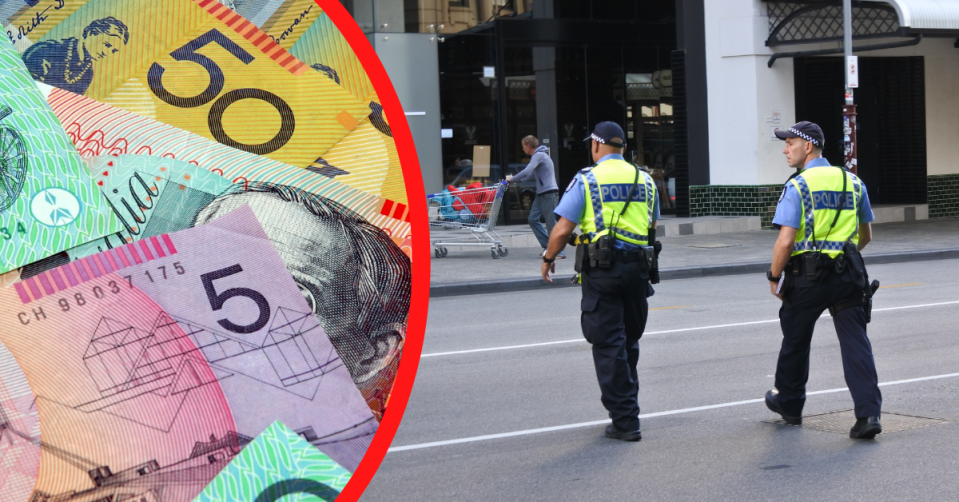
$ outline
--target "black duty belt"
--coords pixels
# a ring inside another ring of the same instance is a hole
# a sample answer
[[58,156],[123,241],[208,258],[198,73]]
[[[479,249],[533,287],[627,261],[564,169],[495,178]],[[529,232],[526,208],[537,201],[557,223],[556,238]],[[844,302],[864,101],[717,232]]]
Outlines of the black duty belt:
[[645,255],[639,251],[632,251],[614,250],[612,254],[612,261],[623,263],[639,262],[645,259]]
[[558,193],[558,189],[552,189],[554,190],[550,190],[539,193],[536,194],[538,195],[546,195],[556,193]]
[[[786,273],[795,277],[806,277],[807,280],[819,281],[823,279],[825,275],[834,273],[840,275],[849,271],[848,267],[849,265],[848,260],[844,254],[840,254],[834,259],[827,255],[813,252],[809,252],[793,256],[789,260],[785,269]],[[808,268],[813,264],[807,263],[805,258],[813,258],[814,254],[819,254],[819,261],[815,271],[810,274]]]

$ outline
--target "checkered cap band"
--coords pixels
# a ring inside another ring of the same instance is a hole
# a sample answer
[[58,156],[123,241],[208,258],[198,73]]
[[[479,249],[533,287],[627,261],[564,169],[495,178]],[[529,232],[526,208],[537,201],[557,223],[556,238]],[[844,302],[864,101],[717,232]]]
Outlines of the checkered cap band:
[[818,141],[814,139],[810,136],[804,133],[803,133],[796,129],[791,127],[788,131],[812,143],[817,146],[822,146]]
[[590,136],[591,139],[597,142],[602,144],[606,144],[606,140],[602,138],[594,133],[593,132]]

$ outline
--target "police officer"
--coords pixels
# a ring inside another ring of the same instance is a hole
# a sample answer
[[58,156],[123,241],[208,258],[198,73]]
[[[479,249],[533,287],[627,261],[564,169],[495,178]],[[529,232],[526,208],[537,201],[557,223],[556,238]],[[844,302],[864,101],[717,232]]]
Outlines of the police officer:
[[783,151],[789,165],[799,170],[786,183],[772,223],[781,231],[774,249],[772,266],[767,275],[772,293],[783,302],[779,313],[783,337],[775,378],[775,388],[765,395],[766,406],[792,425],[801,424],[809,366],[810,343],[816,321],[825,310],[830,309],[840,343],[845,379],[855,404],[856,422],[849,433],[852,438],[872,438],[881,431],[880,416],[881,398],[871,345],[866,332],[867,321],[863,307],[864,289],[863,267],[858,253],[871,239],[871,222],[874,218],[865,186],[857,177],[842,168],[833,166],[821,156],[824,140],[822,130],[814,123],[802,121],[785,131],[776,131],[777,137],[787,142]]
[[578,248],[577,258],[582,260],[582,277],[581,324],[585,339],[591,344],[595,368],[601,392],[601,399],[612,421],[605,429],[605,437],[627,441],[641,441],[639,417],[637,364],[639,355],[639,340],[645,328],[648,310],[647,296],[650,268],[646,245],[655,241],[655,227],[659,214],[658,199],[653,182],[649,175],[624,160],[625,136],[621,127],[613,122],[601,122],[586,140],[590,142],[593,166],[582,170],[570,184],[555,212],[559,219],[551,234],[541,270],[544,279],[552,283],[549,273],[555,271],[554,260],[564,248],[577,223],[590,241],[589,257]]

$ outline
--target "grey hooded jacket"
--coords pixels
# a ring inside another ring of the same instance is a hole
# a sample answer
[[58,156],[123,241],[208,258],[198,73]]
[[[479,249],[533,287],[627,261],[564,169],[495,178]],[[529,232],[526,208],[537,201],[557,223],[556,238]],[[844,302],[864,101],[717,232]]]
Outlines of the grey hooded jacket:
[[548,153],[548,147],[542,145],[537,148],[532,156],[530,161],[526,168],[512,178],[512,182],[520,182],[526,180],[531,176],[535,177],[537,194],[552,190],[559,190],[555,179],[554,166],[552,161]]

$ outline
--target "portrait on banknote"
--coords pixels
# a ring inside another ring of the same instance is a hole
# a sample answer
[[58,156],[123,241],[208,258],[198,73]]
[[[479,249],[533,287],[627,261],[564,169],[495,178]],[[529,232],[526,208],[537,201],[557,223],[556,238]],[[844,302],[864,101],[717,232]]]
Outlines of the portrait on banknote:
[[116,54],[129,41],[130,35],[129,30],[123,22],[111,17],[106,17],[92,22],[83,29],[81,39],[71,37],[60,40],[47,40],[30,46],[23,54],[23,59],[34,80],[81,94],[85,93],[94,77],[94,61],[98,61]]

